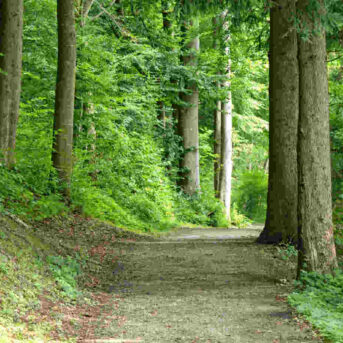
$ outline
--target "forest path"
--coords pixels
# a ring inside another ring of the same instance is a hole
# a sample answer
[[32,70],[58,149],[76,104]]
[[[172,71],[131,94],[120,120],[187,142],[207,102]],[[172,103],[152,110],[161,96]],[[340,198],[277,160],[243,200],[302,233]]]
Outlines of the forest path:
[[129,241],[114,243],[121,255],[109,267],[106,278],[101,279],[101,287],[104,292],[112,294],[112,301],[106,301],[98,317],[98,328],[89,336],[85,330],[83,338],[79,337],[79,342],[137,342],[160,343],[175,342],[186,343],[264,343],[313,342],[313,332],[304,324],[296,323],[287,305],[285,298],[291,289],[291,281],[295,275],[295,263],[282,260],[277,248],[272,246],[257,245],[253,242],[262,228],[246,229],[182,229],[155,241]]

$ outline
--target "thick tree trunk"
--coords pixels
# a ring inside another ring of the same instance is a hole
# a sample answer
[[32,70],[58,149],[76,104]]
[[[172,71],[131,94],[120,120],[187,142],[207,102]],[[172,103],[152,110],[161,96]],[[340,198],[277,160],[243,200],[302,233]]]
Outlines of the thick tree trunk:
[[297,238],[297,133],[299,106],[298,96],[299,82],[299,75],[297,57],[297,34],[290,21],[295,12],[295,0],[277,0],[271,10],[270,35],[270,86],[269,90],[270,106],[269,161],[269,176],[266,223],[263,231],[258,239],[259,243],[295,242]]
[[[230,223],[231,192],[232,162],[232,98],[230,89],[231,85],[231,64],[229,44],[230,42],[230,36],[228,30],[228,22],[224,22],[223,25],[227,36],[225,40],[225,52],[227,59],[226,76],[227,78],[223,86],[228,89],[226,100],[222,103],[221,124],[221,158],[220,181],[220,199],[223,203],[225,207],[226,217]],[[226,13],[225,11],[222,16],[225,19]]]
[[0,152],[2,156],[0,159],[10,168],[15,164],[15,156],[14,156],[16,137],[16,131],[19,112],[21,85],[22,55],[22,41],[23,19],[23,0],[0,0],[0,52],[1,54],[0,59]]
[[[187,87],[189,94],[183,93],[183,91],[180,95],[181,100],[187,104],[187,106],[180,107],[179,112],[178,124],[179,134],[183,138],[184,155],[181,161],[181,169],[187,171],[182,174],[181,186],[185,193],[191,195],[200,189],[200,177],[199,154],[198,116],[198,110],[199,94],[196,84],[188,82]],[[199,42],[199,37],[196,37],[191,40],[187,47],[190,51],[182,57],[185,66],[196,66],[196,59],[195,52],[199,50],[200,40]]]
[[[326,63],[326,51],[325,30],[321,28],[319,34],[311,34],[310,39],[305,41],[301,38],[298,39],[299,45],[299,70],[300,76],[299,93],[300,97],[298,141],[298,197],[299,262],[298,269],[298,275],[301,269],[323,273],[330,273],[337,265],[336,253],[333,235],[331,185],[330,157],[329,110],[328,85]],[[312,17],[307,14],[306,7],[310,2],[304,0],[297,3],[298,13],[302,13],[301,23],[311,31],[318,28],[318,23],[314,23]],[[319,0],[322,12],[324,10],[324,0]]]
[[54,141],[52,158],[53,164],[57,171],[61,180],[65,183],[65,195],[69,196],[69,186],[72,170],[73,129],[75,81],[76,59],[76,39],[74,9],[74,0],[58,0],[58,69],[56,91],[54,126],[55,137]]

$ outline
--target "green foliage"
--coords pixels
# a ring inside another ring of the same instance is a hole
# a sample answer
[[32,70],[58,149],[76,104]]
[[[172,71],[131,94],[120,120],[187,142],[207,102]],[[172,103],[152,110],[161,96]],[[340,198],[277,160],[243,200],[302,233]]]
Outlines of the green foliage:
[[248,218],[243,214],[238,211],[236,202],[234,203],[231,208],[231,221],[232,225],[237,227],[240,228],[246,228],[250,223],[251,225],[252,220]]
[[75,299],[80,293],[77,288],[77,279],[81,274],[81,267],[78,261],[69,256],[65,257],[59,256],[48,256],[46,260],[53,275],[58,284],[62,291],[62,294],[71,299]]
[[281,258],[281,259],[286,261],[292,258],[292,257],[296,257],[298,256],[298,252],[294,245],[288,244],[287,245],[283,245],[279,247],[277,247],[278,252]]
[[19,215],[23,215],[28,219],[40,220],[67,212],[68,210],[63,202],[61,197],[58,193],[52,194],[41,194],[32,191],[32,185],[27,180],[25,176],[17,170],[9,170],[6,168],[0,166],[0,212],[9,211]]
[[268,181],[267,175],[262,171],[257,170],[253,170],[250,172],[246,172],[240,176],[239,180],[236,179],[234,185],[234,189],[232,197],[232,201],[242,212],[244,214],[249,218],[259,222],[263,222],[265,218],[266,212],[267,187]]
[[[56,1],[46,0],[43,7],[38,0],[27,0],[25,10],[22,100],[17,136],[17,169],[13,171],[1,170],[0,208],[33,219],[44,219],[76,209],[82,210],[86,215],[108,220],[119,226],[143,230],[164,230],[183,222],[205,225],[228,226],[222,206],[213,196],[212,112],[217,98],[223,99],[227,90],[218,91],[213,81],[225,79],[218,76],[218,65],[223,69],[226,63],[224,53],[212,50],[213,43],[211,18],[221,10],[215,6],[204,7],[199,23],[199,28],[185,33],[180,30],[179,13],[176,6],[170,17],[173,35],[162,28],[161,8],[148,2],[126,1],[120,2],[126,17],[118,17],[117,6],[109,7],[110,2],[103,2],[109,13],[104,13],[96,1],[90,10],[90,18],[84,27],[77,25],[77,63],[74,138],[74,169],[71,187],[71,205],[68,209],[59,194],[59,183],[51,164],[53,120],[57,57]],[[260,55],[261,42],[249,39],[255,35],[250,26],[243,26],[232,46],[232,62],[238,77],[233,79],[232,87],[235,110],[235,146],[243,147],[235,156],[235,177],[239,178],[248,166],[245,153],[253,157],[251,163],[254,168],[263,166],[267,149],[265,123],[267,108],[266,67],[264,62],[254,61]],[[182,154],[179,137],[175,132],[176,122],[173,113],[173,104],[180,104],[179,92],[190,78],[199,85],[201,99],[201,194],[190,199],[180,193],[175,184],[178,178],[179,159]],[[198,67],[185,67],[179,62],[183,44],[196,34],[200,34],[202,48]],[[246,219],[239,205],[231,213],[236,225],[245,225]],[[161,102],[166,112],[166,125],[162,126],[158,116],[161,112]],[[233,6],[232,10],[237,19],[242,13],[242,6]],[[253,1],[249,6],[260,13],[262,7]],[[249,52],[249,58],[242,58],[242,50]],[[173,10],[173,2],[167,5]]]
[[176,212],[177,216],[181,222],[186,223],[191,223],[208,226],[228,227],[228,223],[229,224],[225,218],[223,205],[216,199],[208,194],[202,191],[202,192],[193,196],[188,196],[180,192],[177,205],[178,207]]
[[315,273],[302,271],[301,277],[301,281],[297,282],[298,290],[290,295],[288,298],[289,303],[293,306],[320,330],[322,336],[335,342],[343,342],[343,328],[342,324],[343,318],[343,271],[337,271],[335,276],[329,275],[322,275]]

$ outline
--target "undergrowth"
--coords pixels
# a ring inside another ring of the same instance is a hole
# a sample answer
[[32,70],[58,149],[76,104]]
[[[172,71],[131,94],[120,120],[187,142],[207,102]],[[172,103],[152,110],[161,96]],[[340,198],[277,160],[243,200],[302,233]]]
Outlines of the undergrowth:
[[343,271],[336,271],[335,277],[331,275],[323,275],[316,273],[302,271],[300,281],[296,281],[297,290],[288,297],[289,303],[310,322],[319,329],[322,336],[334,343],[343,343]]
[[49,298],[53,302],[62,301],[69,303],[74,302],[81,294],[77,287],[77,279],[81,274],[80,262],[72,258],[53,255],[46,256],[41,252],[49,253],[49,247],[45,245],[39,240],[21,228],[12,221],[0,216],[1,227],[0,232],[0,343],[17,342],[48,342],[51,338],[49,334],[53,324],[39,317],[39,311],[41,307],[41,297]]

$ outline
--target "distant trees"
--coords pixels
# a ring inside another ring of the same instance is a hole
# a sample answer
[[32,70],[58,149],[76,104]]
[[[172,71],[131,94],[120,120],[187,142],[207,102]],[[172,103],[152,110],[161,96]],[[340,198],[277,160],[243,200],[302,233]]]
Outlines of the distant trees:
[[269,99],[270,105],[269,111],[270,115],[269,160],[269,176],[268,189],[267,212],[265,227],[258,240],[259,243],[295,242],[297,238],[297,145],[299,102],[298,92],[299,86],[297,35],[296,29],[291,21],[296,9],[296,0],[276,0],[270,10],[270,49],[269,53],[270,69]]
[[0,0],[0,67],[1,71],[0,76],[0,152],[2,155],[1,159],[6,166],[11,167],[15,164],[15,157],[14,153],[16,138],[16,131],[19,112],[21,85],[22,55],[23,8],[23,0]]
[[58,66],[56,90],[55,103],[54,128],[54,134],[53,151],[52,155],[53,165],[56,169],[60,178],[65,184],[65,192],[67,196],[72,170],[73,131],[74,106],[75,86],[76,58],[76,37],[74,11],[74,0],[58,0],[57,4],[58,20]]

